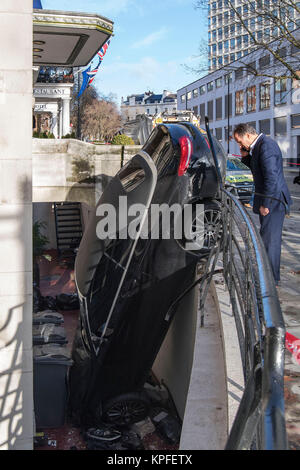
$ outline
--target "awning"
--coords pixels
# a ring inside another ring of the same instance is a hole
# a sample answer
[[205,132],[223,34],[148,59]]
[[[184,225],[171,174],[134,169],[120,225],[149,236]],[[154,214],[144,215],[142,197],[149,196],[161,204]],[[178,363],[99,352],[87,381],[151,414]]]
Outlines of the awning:
[[33,66],[47,65],[73,67],[87,65],[113,33],[113,21],[95,14],[33,9]]

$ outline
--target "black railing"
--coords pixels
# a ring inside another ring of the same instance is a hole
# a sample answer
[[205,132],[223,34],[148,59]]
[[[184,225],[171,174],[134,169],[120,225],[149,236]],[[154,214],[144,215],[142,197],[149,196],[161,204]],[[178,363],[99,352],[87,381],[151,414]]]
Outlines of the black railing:
[[[264,245],[254,222],[237,198],[223,186],[215,154],[214,159],[220,183],[222,222],[221,230],[222,234],[218,243],[211,252],[206,268],[206,273],[200,286],[200,292],[202,312],[209,283],[215,271],[217,261],[223,260],[223,274],[228,290],[239,343],[244,376],[244,392],[228,438],[226,449],[247,449],[280,450],[288,449],[284,410],[284,372],[285,326],[272,272]],[[216,153],[211,141],[212,154]],[[209,126],[207,121],[207,131],[210,138]]]

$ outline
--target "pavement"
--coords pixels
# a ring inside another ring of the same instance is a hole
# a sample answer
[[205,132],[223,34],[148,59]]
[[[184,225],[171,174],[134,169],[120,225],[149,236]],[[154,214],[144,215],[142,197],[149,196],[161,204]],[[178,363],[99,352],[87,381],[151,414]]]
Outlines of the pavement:
[[[281,266],[281,284],[277,289],[287,333],[299,339],[295,344],[300,346],[300,185],[293,184],[294,177],[298,175],[298,171],[286,171],[286,178],[293,200],[290,215],[285,218],[282,237]],[[228,293],[221,274],[214,277],[221,315],[224,339],[226,356],[229,420],[229,429],[232,423],[241,399],[244,387],[235,327],[232,315]],[[290,450],[300,450],[300,355],[298,352],[298,360],[295,349],[294,354],[286,347],[285,358],[284,384],[286,429]],[[258,228],[259,226],[259,217],[252,213],[252,209],[247,209]]]

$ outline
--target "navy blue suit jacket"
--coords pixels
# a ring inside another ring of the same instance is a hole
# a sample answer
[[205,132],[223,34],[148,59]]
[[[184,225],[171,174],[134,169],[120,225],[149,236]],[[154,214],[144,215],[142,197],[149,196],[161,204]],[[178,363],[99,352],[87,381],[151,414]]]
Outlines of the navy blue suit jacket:
[[255,188],[255,192],[262,195],[254,195],[253,212],[258,214],[260,206],[263,206],[272,211],[272,202],[275,203],[273,198],[281,200],[290,206],[292,202],[289,190],[285,180],[283,170],[282,153],[277,143],[272,139],[263,134],[258,139],[253,149],[252,154],[242,158],[242,162],[246,164],[251,170],[253,174]]

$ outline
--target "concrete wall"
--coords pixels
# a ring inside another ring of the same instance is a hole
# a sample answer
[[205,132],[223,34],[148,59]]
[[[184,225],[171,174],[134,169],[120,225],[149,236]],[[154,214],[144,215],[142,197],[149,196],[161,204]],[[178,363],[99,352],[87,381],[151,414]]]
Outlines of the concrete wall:
[[[103,145],[95,145],[71,139],[33,139],[33,202],[48,202],[69,201],[84,202],[90,206],[94,206],[99,197],[112,176],[116,174],[121,166],[121,146]],[[141,147],[139,146],[125,146],[124,153],[124,164],[136,154]],[[97,175],[96,184],[92,182],[88,183],[78,182],[88,178],[92,178]],[[80,171],[83,167],[85,171]]]
[[32,0],[0,0],[0,62],[1,66],[0,75],[0,215],[0,303],[1,307],[0,324],[0,449],[32,449],[34,428],[33,423],[32,326],[32,200],[31,179],[32,145],[31,133],[32,127]]

